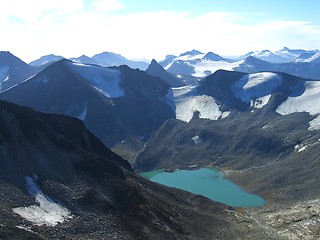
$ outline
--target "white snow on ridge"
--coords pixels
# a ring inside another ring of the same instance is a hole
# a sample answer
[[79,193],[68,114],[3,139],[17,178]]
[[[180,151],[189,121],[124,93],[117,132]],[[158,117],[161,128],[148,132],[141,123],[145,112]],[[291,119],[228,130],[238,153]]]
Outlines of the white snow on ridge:
[[170,90],[168,91],[172,91],[173,96],[176,100],[177,99],[183,98],[189,95],[192,96],[194,96],[196,87],[198,86],[196,85],[189,85],[185,86],[173,88]]
[[45,225],[50,226],[54,226],[67,220],[73,219],[72,218],[71,212],[66,208],[57,203],[51,198],[43,193],[32,177],[26,176],[26,184],[29,194],[34,196],[36,201],[40,206],[34,205],[27,207],[22,207],[14,208],[12,211],[29,221],[38,226]]
[[174,59],[177,60],[181,60],[188,61],[192,60],[201,59],[205,56],[205,53],[200,53],[202,54],[195,54],[195,55],[193,54],[180,56]]
[[271,94],[267,95],[266,96],[255,99],[252,99],[250,102],[250,107],[257,108],[261,108],[265,106],[269,101],[271,97]]
[[278,50],[280,51],[276,51],[275,54],[287,60],[287,62],[291,61],[295,58],[299,56],[298,54],[294,54],[284,50]]
[[108,98],[115,98],[124,96],[125,94],[124,90],[120,87],[121,77],[120,78],[121,73],[120,71],[92,65],[81,64],[73,62],[72,65],[75,71],[88,81],[92,86]]
[[9,67],[5,66],[3,67],[1,67],[0,70],[0,92],[2,91],[1,84],[9,79],[9,77],[8,73]]
[[239,65],[245,61],[243,60],[236,62],[231,63],[226,61],[218,61],[206,60],[202,59],[202,60],[198,62],[194,65],[191,65],[194,67],[195,73],[192,74],[192,76],[197,77],[204,77],[208,75],[204,72],[209,71],[212,73],[216,72],[215,71],[223,69],[224,70],[232,70]]
[[320,58],[320,52],[316,53],[311,57],[303,61],[306,62],[311,62],[318,58]]
[[172,106],[175,110],[176,115],[176,119],[183,121],[188,122],[193,118],[195,112],[199,111],[199,118],[206,119],[217,120],[222,116],[222,112],[219,109],[219,107],[211,96],[204,95],[198,96],[196,92],[196,85],[183,86],[185,87],[174,88],[170,89],[167,95],[167,97]]
[[270,98],[272,93],[281,85],[282,81],[281,77],[277,74],[268,72],[260,72],[262,73],[248,74],[246,75],[234,84],[231,88],[236,97],[240,99],[244,102],[249,104],[250,102],[251,107],[261,108],[267,104]]
[[198,60],[202,59],[205,55],[203,52],[202,54],[190,55],[185,55],[177,57],[173,59],[172,60],[172,61],[163,68],[166,70],[167,70],[171,67],[173,63],[180,60],[183,61],[191,61]]
[[[290,97],[285,101],[277,108],[276,112],[282,115],[286,115],[297,112],[306,112],[313,116],[320,114],[320,81],[306,81],[305,84],[305,91],[302,95],[295,97]],[[320,130],[320,115],[309,122],[309,126],[310,126],[308,130],[312,131],[313,130]]]
[[305,91],[302,95],[295,97],[290,97],[279,106],[276,111],[277,112],[282,115],[287,115],[296,112],[306,112],[310,114],[311,115],[315,115],[320,113],[320,81],[309,81],[305,82]]
[[8,77],[8,73],[9,67],[5,66],[3,67],[1,67],[0,70],[0,83],[1,83]]
[[311,131],[320,130],[320,115],[319,115],[311,121],[309,122],[309,126],[308,130]]
[[80,116],[77,116],[77,118],[83,121],[85,120],[87,113],[87,106],[86,106],[83,111],[78,115]]

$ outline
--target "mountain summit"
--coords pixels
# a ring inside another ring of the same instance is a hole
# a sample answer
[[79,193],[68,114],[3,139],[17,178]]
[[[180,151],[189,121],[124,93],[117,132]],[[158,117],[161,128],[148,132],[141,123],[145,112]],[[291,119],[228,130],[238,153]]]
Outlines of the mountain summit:
[[9,52],[0,51],[0,92],[1,92],[15,85],[20,83],[33,75],[39,71],[37,69],[30,66],[24,62],[20,59]]
[[147,73],[153,76],[159,77],[171,86],[173,87],[177,87],[185,85],[185,83],[181,80],[180,80],[169,73],[155,60],[153,59],[151,62],[151,63],[147,69],[146,70]]

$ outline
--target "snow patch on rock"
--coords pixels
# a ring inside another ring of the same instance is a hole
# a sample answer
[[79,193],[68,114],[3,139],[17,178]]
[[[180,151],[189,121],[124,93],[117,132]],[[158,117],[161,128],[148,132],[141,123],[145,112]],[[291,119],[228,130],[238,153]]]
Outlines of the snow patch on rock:
[[320,115],[319,115],[311,121],[309,122],[309,126],[308,130],[311,131],[320,130]]
[[248,74],[246,75],[234,84],[231,88],[236,97],[242,100],[242,101],[251,105],[251,107],[257,108],[261,108],[267,104],[270,98],[272,93],[281,85],[282,81],[281,77],[277,74],[268,72],[260,72],[262,73]]
[[231,111],[224,111],[226,112],[222,112],[221,119],[226,118],[231,114]]
[[305,81],[305,89],[304,93],[299,96],[294,97],[290,97],[285,101],[277,108],[276,112],[282,115],[286,115],[297,112],[306,112],[313,116],[319,115],[309,122],[309,126],[311,126],[307,129],[311,131],[316,130],[320,130],[320,114],[320,100],[320,81]]
[[268,103],[271,96],[271,94],[270,94],[268,95],[267,95],[263,97],[255,99],[251,99],[250,103],[250,107],[257,108],[261,108],[267,104]]
[[219,107],[216,103],[213,97],[205,95],[197,95],[197,85],[189,85],[185,86],[176,88],[171,88],[168,92],[167,96],[168,104],[175,110],[176,118],[180,120],[185,122],[189,122],[193,117],[196,112],[199,112],[199,118],[206,119],[215,120],[219,119],[222,115],[222,113],[219,109]]
[[9,69],[9,67],[6,66],[2,67],[0,69],[0,93],[2,90],[1,84],[6,81],[7,81],[9,77],[8,73]]
[[282,115],[286,115],[297,112],[306,112],[310,114],[311,115],[315,115],[320,113],[320,81],[306,81],[305,84],[305,89],[304,93],[299,96],[294,97],[290,97],[279,106],[276,111],[277,112]]
[[195,145],[196,144],[202,143],[202,139],[197,135],[196,134],[193,138],[192,136],[192,139]]
[[8,75],[9,67],[5,66],[1,67],[0,68],[0,83],[1,83],[5,80]]
[[78,115],[80,116],[77,116],[77,118],[83,121],[85,120],[87,113],[87,106],[86,106],[83,111]]
[[207,119],[216,120],[220,117],[222,113],[220,111],[218,106],[215,102],[215,100],[210,96],[205,95],[201,96],[198,96],[190,97],[176,101],[176,118],[183,121],[188,122],[193,118],[195,112],[199,112],[199,118]]
[[297,144],[296,146],[295,144],[294,150],[299,153],[306,151],[308,149],[308,145]]
[[120,75],[122,75],[120,71],[107,68],[94,65],[89,65],[73,62],[72,65],[74,70],[85,79],[98,91],[104,95],[108,98],[115,98],[125,96],[124,90],[120,87],[121,79]]
[[39,187],[36,182],[36,178],[28,176],[26,178],[26,186],[29,193],[30,194],[35,197],[35,201],[39,204],[37,205],[32,205],[28,207],[22,207],[14,208],[12,211],[29,221],[38,226],[45,225],[50,226],[54,226],[65,221],[72,219],[72,215],[70,211],[56,202],[50,197],[44,194]]

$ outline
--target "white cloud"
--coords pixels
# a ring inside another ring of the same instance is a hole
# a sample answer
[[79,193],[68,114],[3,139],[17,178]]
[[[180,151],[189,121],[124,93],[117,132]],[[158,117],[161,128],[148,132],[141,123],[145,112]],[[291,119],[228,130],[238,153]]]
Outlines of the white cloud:
[[95,0],[91,2],[94,9],[98,12],[106,13],[107,12],[118,10],[123,8],[123,5],[117,0]]
[[44,16],[49,15],[67,15],[75,13],[84,9],[84,5],[82,0],[67,0],[69,1],[61,0],[30,0],[26,1],[16,0],[5,1],[7,2],[1,5],[0,11],[1,21],[5,21],[10,16],[12,16],[20,19],[26,23],[33,23],[36,21],[41,21]]
[[[97,0],[90,3],[79,0],[70,0],[66,1],[60,0],[51,1],[43,0],[34,0],[26,1],[10,0],[8,6],[0,9],[0,28],[6,37],[0,37],[0,45],[3,50],[9,50],[26,61],[30,61],[42,55],[51,53],[58,54],[68,57],[73,57],[85,54],[90,56],[103,51],[113,51],[130,58],[152,58],[161,59],[167,54],[178,54],[184,51],[195,49],[203,51],[212,51],[222,55],[230,55],[243,54],[251,50],[262,49],[276,50],[286,46],[294,48],[317,48],[320,41],[320,27],[309,22],[293,21],[254,21],[250,23],[248,16],[232,13],[212,12],[198,16],[194,16],[184,12],[150,12],[138,14],[119,14],[119,12],[108,13],[125,7],[117,0]],[[14,16],[28,23],[22,24],[7,21],[7,16]],[[17,9],[17,2],[21,3]],[[6,16],[4,22],[2,16]]]

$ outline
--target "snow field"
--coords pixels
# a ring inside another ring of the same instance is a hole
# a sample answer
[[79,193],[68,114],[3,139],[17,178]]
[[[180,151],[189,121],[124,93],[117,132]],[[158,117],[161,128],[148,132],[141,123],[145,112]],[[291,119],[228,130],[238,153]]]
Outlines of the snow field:
[[35,225],[39,226],[44,225],[50,226],[54,226],[65,221],[72,219],[72,215],[70,211],[66,208],[57,203],[51,198],[43,193],[39,187],[36,183],[34,178],[27,176],[26,179],[26,186],[28,190],[29,194],[35,197],[35,201],[36,201],[38,205],[32,205],[28,207],[23,207],[13,208],[13,212],[19,215],[23,218],[31,222]]
[[[286,115],[297,112],[306,112],[313,116],[320,114],[320,81],[306,81],[305,84],[305,90],[303,94],[299,96],[295,97],[290,97],[285,101],[277,108],[276,112],[282,115]],[[320,130],[320,116],[318,116],[309,122],[309,130]]]
[[235,83],[231,88],[235,96],[240,99],[244,102],[249,104],[250,102],[251,107],[257,108],[261,108],[267,104],[270,98],[272,93],[281,85],[282,81],[280,76],[274,73],[266,72],[261,72],[263,73],[248,74]]
[[124,90],[120,87],[121,79],[120,75],[122,75],[120,71],[92,65],[87,65],[73,62],[72,65],[75,71],[88,81],[94,88],[108,98],[115,98],[125,96]]

